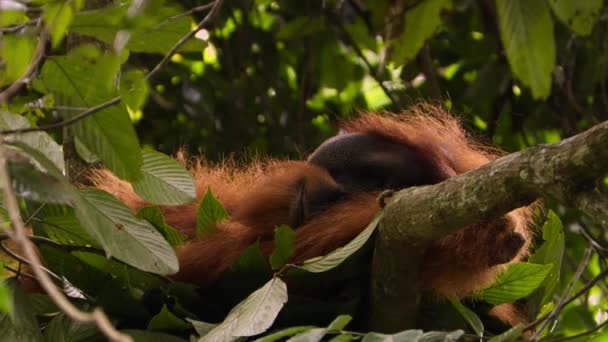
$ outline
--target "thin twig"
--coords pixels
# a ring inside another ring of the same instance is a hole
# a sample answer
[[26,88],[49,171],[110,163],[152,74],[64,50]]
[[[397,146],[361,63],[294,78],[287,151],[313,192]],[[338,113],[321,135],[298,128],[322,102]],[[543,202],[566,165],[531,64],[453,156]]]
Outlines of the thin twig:
[[575,339],[582,337],[588,336],[596,332],[604,327],[608,326],[608,319],[606,319],[606,320],[592,329],[576,335],[558,338],[552,339],[548,339],[547,342],[560,342],[567,341]]
[[5,34],[8,33],[15,33],[28,26],[33,26],[37,25],[38,21],[38,19],[33,19],[29,21],[18,25],[11,26],[0,28],[0,32]]
[[6,265],[4,265],[3,268],[11,272],[16,273],[14,274],[18,277],[23,276],[23,277],[31,279],[36,280],[35,276],[29,273],[19,269],[16,269],[10,266]]
[[345,42],[348,46],[352,47],[355,52],[358,56],[364,63],[367,67],[370,74],[381,88],[385,94],[389,99],[395,109],[398,109],[399,107],[398,101],[394,98],[392,94],[384,84],[381,78],[368,60],[365,56],[363,52],[354,39],[353,39],[340,20],[332,20],[340,30],[344,38]]
[[583,258],[579,264],[568,285],[554,309],[550,312],[546,319],[544,323],[540,328],[536,330],[534,334],[530,339],[530,341],[536,341],[540,335],[559,314],[564,307],[568,297],[574,286],[579,280],[589,263],[594,249],[591,245],[588,245],[586,249]]
[[5,150],[3,146],[0,146],[0,180],[4,193],[4,202],[13,226],[13,230],[6,230],[11,238],[23,251],[26,257],[29,261],[33,272],[41,286],[53,301],[67,316],[76,321],[81,322],[94,322],[100,330],[106,337],[112,341],[129,342],[133,341],[131,337],[116,330],[111,323],[108,318],[100,308],[96,308],[90,313],[81,311],[68,300],[65,296],[55,285],[46,272],[42,268],[41,261],[32,244],[26,235],[26,229],[24,225],[19,212],[19,208],[6,165]]
[[179,49],[184,44],[190,39],[195,36],[198,31],[202,29],[215,18],[216,14],[218,13],[224,0],[216,0],[211,10],[207,14],[204,19],[200,21],[196,28],[180,39],[174,46],[152,70],[146,75],[146,79],[150,79],[152,77],[162,68],[169,62],[171,58]]
[[44,56],[45,52],[46,45],[48,41],[48,34],[45,29],[41,29],[37,46],[31,61],[27,69],[21,77],[10,85],[10,86],[0,93],[0,105],[6,101],[17,93],[21,88],[21,87],[30,82],[30,79],[36,71],[38,67]]
[[[563,303],[562,307],[566,306],[575,300],[579,297],[586,293],[592,288],[601,280],[608,277],[608,268],[599,274],[590,281],[577,292],[573,295],[567,300]],[[528,324],[524,329],[524,331],[529,330],[540,324],[549,318],[550,313],[545,315]]]
[[198,12],[204,11],[212,7],[213,7],[215,2],[209,2],[209,3],[199,6],[193,8],[185,12],[178,14],[172,16],[167,18],[160,23],[156,25],[148,30],[146,31],[153,31],[157,30],[172,21],[183,17],[191,15]]
[[[70,125],[98,112],[121,102],[121,96],[114,97],[106,102],[90,108],[85,111],[66,120],[51,124],[35,127],[8,130],[0,131],[0,135],[1,135],[36,132],[50,130]],[[223,0],[215,0],[213,7],[203,20],[199,23],[195,29],[179,40],[167,54],[163,58],[145,77],[146,79],[150,79],[164,67],[168,62],[173,54],[178,50],[202,28],[213,20],[215,16],[219,11]]]

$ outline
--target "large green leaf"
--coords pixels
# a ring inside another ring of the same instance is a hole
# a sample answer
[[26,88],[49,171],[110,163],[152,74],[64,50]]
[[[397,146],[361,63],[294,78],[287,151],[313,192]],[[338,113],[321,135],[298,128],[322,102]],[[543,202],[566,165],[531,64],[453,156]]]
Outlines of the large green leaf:
[[6,284],[10,291],[10,295],[12,299],[12,306],[13,310],[8,314],[0,314],[0,335],[3,341],[7,341],[40,342],[42,338],[36,318],[32,307],[26,294],[21,287],[18,280],[14,278],[6,279]]
[[499,18],[500,36],[513,72],[523,83],[531,88],[534,98],[545,98],[550,95],[552,80],[552,73],[554,69],[556,56],[553,28],[553,22],[549,8],[545,1],[515,0],[497,0],[497,10]]
[[[128,207],[108,193],[97,189],[88,189],[78,190],[72,186],[53,164],[46,157],[27,145],[18,142],[10,144],[20,149],[32,157],[51,175],[62,185],[66,195],[70,197],[70,202],[74,207],[76,215],[82,227],[87,234],[101,245],[108,255],[144,271],[160,274],[172,274],[177,272],[178,268],[177,258],[173,249],[158,231],[149,222],[134,217]],[[84,235],[80,234],[81,238],[89,239]]]
[[127,206],[108,193],[97,189],[84,189],[79,191],[83,198],[76,205],[76,214],[86,231],[100,243],[108,255],[127,263],[141,270],[159,274],[175,274],[178,269],[178,262],[174,251],[160,233],[146,221],[135,218]]
[[548,2],[556,15],[561,21],[571,29],[581,35],[586,35],[590,34],[601,13],[604,0],[549,0]]
[[319,273],[327,271],[339,265],[347,258],[361,248],[369,239],[375,230],[382,215],[377,215],[368,226],[367,228],[363,230],[360,234],[347,244],[326,255],[306,260],[300,268],[304,269],[310,272]]
[[[55,142],[55,140],[45,132],[33,132],[28,134],[18,135],[11,135],[4,138],[10,141],[18,141],[28,145],[42,153],[50,159],[61,172],[65,169],[62,146]],[[29,121],[23,116],[1,111],[0,112],[0,130],[27,128],[31,127]]]
[[53,318],[45,328],[44,333],[45,340],[49,342],[64,341],[66,342],[71,341],[77,342],[78,341],[82,342],[87,341],[101,339],[103,336],[97,327],[95,323],[88,323],[76,322],[63,314],[59,314]]
[[410,10],[406,12],[404,20],[405,24],[403,33],[395,40],[391,43],[394,48],[391,58],[397,65],[402,65],[406,64],[416,56],[425,43],[438,29],[442,22],[441,17],[441,11],[451,8],[451,0],[423,0]]
[[140,168],[143,162],[139,147],[139,143],[129,116],[124,107],[110,107],[99,112],[85,119],[80,121],[73,126],[74,133],[87,148],[101,159],[114,174],[119,177],[128,180],[137,180],[141,175]]
[[[115,37],[119,30],[129,29],[130,38],[125,48],[137,52],[159,53],[163,54],[169,51],[179,40],[190,32],[192,20],[190,16],[184,16],[171,20],[166,19],[184,12],[175,6],[162,5],[151,8],[143,15],[129,23],[129,28],[124,25],[127,13],[128,6],[124,4],[109,6],[100,9],[80,12],[75,16],[70,29],[73,32],[94,37],[108,44],[114,43]],[[200,51],[204,44],[199,41],[190,41],[181,47],[180,51]]]
[[[100,55],[96,58],[83,54],[83,48],[67,56],[48,58],[35,85],[39,91],[51,93],[56,97],[60,104],[84,107],[91,107],[102,103],[118,95],[113,85],[120,66],[119,57],[111,54]],[[89,150],[101,159],[118,177],[129,180],[135,180],[141,176],[142,158],[137,137],[129,116],[124,106],[113,106],[102,110],[76,123],[72,127],[75,135],[85,146]]]
[[547,276],[553,267],[552,264],[543,265],[527,263],[516,263],[509,266],[506,272],[502,273],[494,284],[490,287],[482,291],[480,298],[491,304],[497,305],[517,300],[527,296],[537,289]]
[[367,334],[363,337],[362,342],[409,342],[413,341],[420,342],[430,342],[453,341],[457,341],[464,335],[464,331],[460,330],[456,330],[449,332],[430,331],[425,333],[421,330],[408,330],[400,332],[391,335],[372,332]]
[[142,153],[143,158],[142,177],[132,183],[134,190],[144,199],[153,203],[165,205],[176,205],[190,203],[196,199],[196,190],[193,179],[189,172],[174,159],[167,156],[159,152],[151,150],[144,150]]
[[267,330],[272,324],[285,303],[287,302],[287,291],[286,284],[279,278],[273,278],[261,288],[255,291],[244,300],[232,309],[224,321],[199,340],[201,342],[216,342],[231,341],[238,337],[244,337],[257,335]]
[[455,298],[450,298],[450,301],[453,306],[466,321],[469,325],[475,332],[479,336],[483,336],[484,329],[484,325],[476,313],[461,303],[458,298],[454,297]]

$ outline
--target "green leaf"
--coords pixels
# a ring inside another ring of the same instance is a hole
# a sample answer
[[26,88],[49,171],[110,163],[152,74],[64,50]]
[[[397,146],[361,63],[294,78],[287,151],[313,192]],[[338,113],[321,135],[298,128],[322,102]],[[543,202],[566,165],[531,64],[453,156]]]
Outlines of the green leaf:
[[549,265],[553,265],[553,267],[542,285],[542,297],[538,305],[540,308],[551,300],[553,292],[559,281],[563,255],[565,248],[565,239],[563,225],[559,217],[552,211],[548,212],[547,219],[542,228],[544,242],[529,259],[530,263]]
[[97,189],[81,189],[82,198],[76,206],[76,214],[86,231],[102,245],[107,254],[141,270],[163,275],[174,274],[178,269],[178,262],[174,251],[160,233],[146,221],[135,218],[131,213],[131,209],[108,193]]
[[207,334],[216,327],[219,325],[217,324],[210,323],[188,319],[187,319],[192,325],[197,333],[201,336],[203,336]]
[[74,16],[74,11],[71,2],[67,1],[50,2],[45,9],[44,14],[44,22],[47,29],[50,33],[51,37],[52,46],[57,47],[61,43]]
[[110,107],[99,112],[85,119],[81,120],[72,126],[75,134],[86,147],[93,153],[98,156],[115,175],[123,179],[133,181],[141,177],[141,173],[140,169],[143,162],[138,140],[129,116],[124,107]]
[[526,325],[522,324],[518,324],[505,332],[499,335],[493,337],[488,341],[491,342],[505,342],[516,341],[521,340],[521,336],[525,329]]
[[305,261],[300,268],[315,273],[319,273],[327,271],[339,265],[347,258],[361,248],[369,239],[377,227],[379,221],[382,216],[378,214],[363,231],[349,243],[324,256],[313,258]]
[[121,76],[120,94],[124,103],[128,105],[133,110],[140,110],[145,104],[149,94],[149,86],[144,73],[140,70],[131,70]]
[[[53,57],[46,60],[38,79],[34,84],[36,89],[42,92],[52,93],[56,98],[60,99],[59,104],[74,106],[91,107],[106,102],[117,95],[113,85],[120,66],[120,61],[118,56],[111,54],[105,54],[93,59],[84,57],[75,52],[67,56]],[[141,176],[142,159],[138,139],[129,116],[124,106],[111,106],[75,123],[72,127],[74,134],[87,149],[98,157],[120,178],[133,181]]]
[[349,315],[340,315],[335,319],[328,325],[327,330],[331,332],[337,332],[341,331],[352,321],[352,317]]
[[458,298],[454,297],[449,299],[453,306],[467,322],[469,325],[475,332],[479,337],[483,336],[484,326],[482,322],[475,312],[474,312],[467,307],[462,304]]
[[273,278],[261,288],[255,291],[244,300],[232,309],[224,321],[199,340],[201,342],[215,342],[230,341],[237,337],[242,337],[253,336],[264,332],[271,326],[283,306],[287,301],[287,290],[286,285],[280,278]]
[[4,341],[11,341],[38,342],[42,340],[42,336],[40,333],[40,329],[30,302],[26,294],[16,278],[10,278],[5,280],[5,284],[10,292],[10,297],[13,301],[10,305],[12,309],[9,314],[0,314],[0,335]]
[[[48,157],[59,170],[62,174],[65,168],[62,148],[50,135],[45,132],[33,132],[28,134],[18,135],[11,135],[4,138],[8,141],[15,142],[20,142],[27,145]],[[23,116],[5,112],[0,110],[0,130],[27,128],[31,127],[29,121]]]
[[549,0],[548,2],[556,15],[564,24],[577,33],[584,36],[590,34],[601,13],[603,2],[602,0],[587,0],[583,1],[577,0]]
[[49,342],[62,341],[85,341],[99,339],[104,337],[98,329],[95,323],[85,323],[73,321],[73,320],[63,314],[59,314],[51,320],[44,330],[44,334],[45,340]]
[[270,257],[270,263],[273,270],[277,270],[284,266],[289,261],[293,254],[294,250],[295,231],[288,226],[284,225],[275,228],[274,235],[275,243],[275,247]]
[[243,272],[259,274],[266,274],[271,275],[266,259],[262,252],[260,248],[260,242],[256,241],[255,243],[251,245],[243,252],[241,254],[235,262],[231,265],[230,270],[236,272]]
[[[190,32],[192,20],[190,16],[184,16],[171,20],[166,19],[184,13],[182,9],[174,5],[152,6],[148,11],[137,18],[126,19],[128,5],[122,4],[113,6],[107,6],[98,10],[82,11],[75,16],[71,26],[71,31],[80,34],[94,37],[108,44],[113,44],[118,31],[128,29],[130,34],[126,49],[136,52],[156,53],[163,54],[167,53],[179,40]],[[205,45],[202,41],[192,40],[183,45],[180,51],[200,51]],[[123,24],[126,20],[130,20],[128,28]]]
[[4,313],[8,313],[12,311],[13,310],[12,305],[13,304],[10,290],[7,285],[5,281],[6,280],[0,280],[0,312]]
[[403,33],[395,40],[391,44],[394,49],[391,58],[397,65],[402,65],[406,64],[416,56],[427,40],[433,36],[442,23],[441,16],[442,11],[451,8],[451,0],[423,0],[412,9],[406,12],[404,20],[405,25]]
[[17,196],[38,202],[44,202],[64,204],[71,203],[72,199],[65,184],[59,180],[47,174],[42,172],[34,165],[24,160],[9,160],[8,164],[8,168],[12,178],[11,182]]
[[490,287],[482,291],[480,298],[488,303],[496,305],[514,301],[525,297],[529,295],[540,286],[554,266],[551,264],[543,265],[527,263],[515,263],[510,265],[506,272],[502,273],[494,284]]
[[424,333],[422,330],[407,330],[391,335],[372,332],[367,334],[363,337],[362,342],[409,342],[413,341],[420,342],[432,342],[453,341],[457,341],[464,335],[464,331],[460,330],[456,330],[451,332],[444,332],[432,331]]
[[25,34],[16,35],[14,34],[3,34],[2,48],[0,51],[0,56],[5,64],[4,67],[5,72],[0,79],[0,85],[12,83],[24,75],[29,65],[35,50],[36,44],[34,36]]
[[299,16],[285,24],[282,25],[276,35],[276,39],[285,40],[298,39],[312,34],[317,33],[325,29],[325,22],[323,17]]
[[162,212],[159,206],[146,206],[137,212],[137,217],[145,220],[152,224],[163,236],[171,245],[175,247],[179,245],[188,239],[187,235],[180,232],[170,225],[165,222]]
[[313,326],[298,326],[294,327],[290,327],[271,334],[261,338],[255,340],[254,342],[269,342],[282,341],[286,338],[298,334],[303,333],[307,331],[316,328]]
[[290,342],[318,342],[322,340],[328,332],[329,331],[325,328],[316,328],[300,333],[289,339]]
[[49,238],[66,245],[78,245],[83,246],[90,245],[94,247],[98,246],[97,242],[87,233],[78,220],[74,212],[73,211],[62,215],[52,216],[45,216],[42,223]]
[[153,317],[148,324],[147,330],[154,331],[180,331],[189,330],[191,327],[191,325],[182,319],[176,316],[168,309],[166,305],[164,305],[160,312]]
[[553,31],[553,23],[550,11],[545,1],[513,0],[497,0],[497,8],[501,39],[506,52],[509,63],[513,72],[523,83],[531,88],[534,99],[546,98],[550,94],[552,77],[556,59],[555,42]]
[[189,341],[175,336],[163,333],[147,331],[143,330],[121,330],[121,332],[130,335],[134,342],[156,342],[160,341],[165,342],[187,342]]
[[153,203],[167,205],[176,205],[190,203],[196,199],[196,190],[193,179],[189,172],[174,159],[169,157],[162,153],[151,150],[144,150],[142,153],[143,158],[142,177],[132,183],[135,192],[144,199]]
[[214,196],[210,188],[209,188],[206,194],[200,204],[198,209],[197,220],[197,232],[200,237],[207,234],[213,232],[217,224],[229,219],[229,214],[219,201]]

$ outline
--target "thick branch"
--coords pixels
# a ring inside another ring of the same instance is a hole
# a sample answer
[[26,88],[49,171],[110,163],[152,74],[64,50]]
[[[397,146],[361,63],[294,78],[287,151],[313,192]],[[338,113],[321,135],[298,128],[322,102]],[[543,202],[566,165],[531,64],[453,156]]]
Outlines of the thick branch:
[[411,327],[414,322],[419,297],[418,268],[424,252],[430,242],[476,222],[490,220],[517,208],[531,203],[539,197],[552,197],[565,203],[577,204],[601,224],[606,223],[607,201],[598,193],[585,193],[584,189],[608,172],[608,121],[585,132],[556,144],[536,146],[524,151],[510,154],[480,168],[435,185],[409,188],[396,193],[389,201],[380,225],[374,256],[371,293],[372,329],[389,332]]

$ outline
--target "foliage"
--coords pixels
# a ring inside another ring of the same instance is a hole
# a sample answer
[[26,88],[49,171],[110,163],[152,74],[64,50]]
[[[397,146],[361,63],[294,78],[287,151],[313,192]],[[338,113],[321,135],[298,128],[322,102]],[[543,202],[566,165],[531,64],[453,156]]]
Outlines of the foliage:
[[[288,1],[250,0],[226,1],[215,19],[174,51],[173,47],[207,15],[210,6],[192,1],[34,1],[4,0],[0,2],[0,88],[11,100],[0,100],[0,131],[34,128],[67,121],[51,128],[22,134],[2,134],[2,148],[8,152],[8,165],[24,218],[32,226],[49,271],[63,286],[78,293],[72,300],[83,311],[100,304],[120,329],[138,341],[185,341],[192,335],[211,342],[246,337],[269,341],[291,338],[295,340],[430,341],[458,339],[465,331],[479,335],[496,334],[494,341],[520,338],[524,327],[491,329],[477,310],[483,304],[453,300],[451,304],[464,321],[450,332],[409,330],[392,335],[346,331],[353,309],[365,286],[357,283],[323,301],[305,301],[289,293],[289,279],[305,279],[312,284],[365,272],[366,244],[376,228],[379,217],[351,243],[331,253],[296,266],[288,263],[293,251],[294,230],[284,226],[275,229],[276,248],[267,264],[257,242],[244,252],[216,291],[227,291],[224,307],[214,308],[213,293],[202,293],[190,285],[165,281],[178,267],[174,249],[187,238],[165,222],[158,205],[193,204],[197,196],[193,180],[186,168],[162,152],[173,153],[183,145],[192,152],[203,152],[211,160],[233,152],[299,157],[333,133],[336,121],[364,110],[398,110],[422,99],[438,101],[464,116],[469,127],[506,150],[518,150],[534,144],[553,142],[608,118],[608,8],[602,0],[537,0]],[[606,270],[608,235],[579,212],[548,201],[551,212],[530,262],[511,264],[494,285],[480,293],[477,301],[495,304],[519,300],[541,318],[559,305],[560,294],[582,289],[580,282],[568,285],[575,275],[588,282]],[[102,337],[96,326],[73,321],[51,304],[47,296],[26,294],[12,277],[0,283],[0,311],[0,335],[15,340],[94,340]],[[582,297],[561,308],[561,321],[546,337],[566,337],[586,333],[606,321],[607,288],[601,282]],[[77,188],[81,174],[99,162],[130,184],[140,196],[153,204],[133,214],[126,205],[102,190]],[[209,189],[198,206],[197,231],[202,237],[230,216]],[[0,200],[0,228],[8,230],[6,210]],[[577,276],[578,260],[588,261]],[[9,95],[13,83],[22,87]],[[590,245],[594,253],[585,260]],[[3,267],[14,269],[13,260]]]

